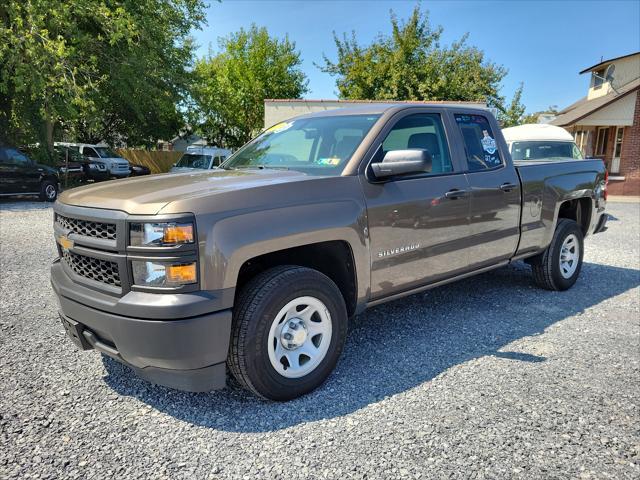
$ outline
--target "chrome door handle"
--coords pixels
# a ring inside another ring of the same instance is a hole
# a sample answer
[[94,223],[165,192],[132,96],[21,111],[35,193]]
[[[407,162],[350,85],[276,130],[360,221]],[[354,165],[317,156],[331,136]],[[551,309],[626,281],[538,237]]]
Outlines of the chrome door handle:
[[516,189],[518,186],[518,185],[510,183],[505,183],[499,186],[499,188],[504,192],[509,192],[512,190]]

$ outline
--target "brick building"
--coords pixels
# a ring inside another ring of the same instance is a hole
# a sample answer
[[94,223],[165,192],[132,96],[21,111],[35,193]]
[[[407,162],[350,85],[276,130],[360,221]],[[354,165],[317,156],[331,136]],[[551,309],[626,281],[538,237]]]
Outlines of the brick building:
[[640,195],[640,52],[602,61],[580,72],[580,74],[591,73],[591,78],[588,92],[586,96],[563,110],[549,123],[563,127],[573,134],[576,142],[585,156],[603,158],[610,174],[609,194]]

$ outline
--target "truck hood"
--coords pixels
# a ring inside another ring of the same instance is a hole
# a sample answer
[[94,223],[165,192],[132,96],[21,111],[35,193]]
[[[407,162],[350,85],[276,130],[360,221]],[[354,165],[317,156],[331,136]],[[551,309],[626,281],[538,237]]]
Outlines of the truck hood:
[[109,181],[64,191],[59,198],[60,203],[71,205],[124,211],[131,214],[151,215],[156,214],[164,207],[174,201],[194,197],[213,196],[223,192],[302,180],[306,178],[315,178],[300,172],[270,169],[223,170],[218,169],[175,174],[163,174]]
[[176,173],[195,172],[200,172],[207,169],[196,168],[186,167],[172,167],[169,171],[169,173]]

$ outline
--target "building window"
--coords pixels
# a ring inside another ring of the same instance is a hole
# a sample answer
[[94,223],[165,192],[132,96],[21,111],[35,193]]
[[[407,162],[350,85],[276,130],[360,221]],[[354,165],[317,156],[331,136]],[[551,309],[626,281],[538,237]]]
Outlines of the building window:
[[602,127],[598,129],[596,145],[595,154],[604,156],[606,153],[608,137],[608,127]]
[[588,140],[589,130],[577,130],[574,134],[575,143],[582,153],[583,156],[586,156],[587,154],[586,150],[588,145]]
[[584,132],[582,131],[578,131],[574,132],[574,139],[577,146],[582,150],[582,145]]
[[624,127],[618,127],[616,131],[615,143],[614,148],[614,153],[611,165],[611,173],[619,173],[620,167],[620,161],[623,139],[624,131]]
[[604,82],[605,69],[600,69],[602,70],[595,71],[592,73],[593,77],[593,89],[596,90],[601,88]]

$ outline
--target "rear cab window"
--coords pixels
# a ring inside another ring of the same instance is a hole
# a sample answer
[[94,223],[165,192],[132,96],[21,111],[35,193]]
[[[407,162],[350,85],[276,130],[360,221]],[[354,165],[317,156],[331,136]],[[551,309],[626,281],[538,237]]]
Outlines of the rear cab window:
[[466,152],[468,167],[470,172],[489,170],[503,166],[504,162],[500,155],[497,143],[496,138],[487,118],[483,115],[479,114],[454,114],[455,120],[462,136]]

